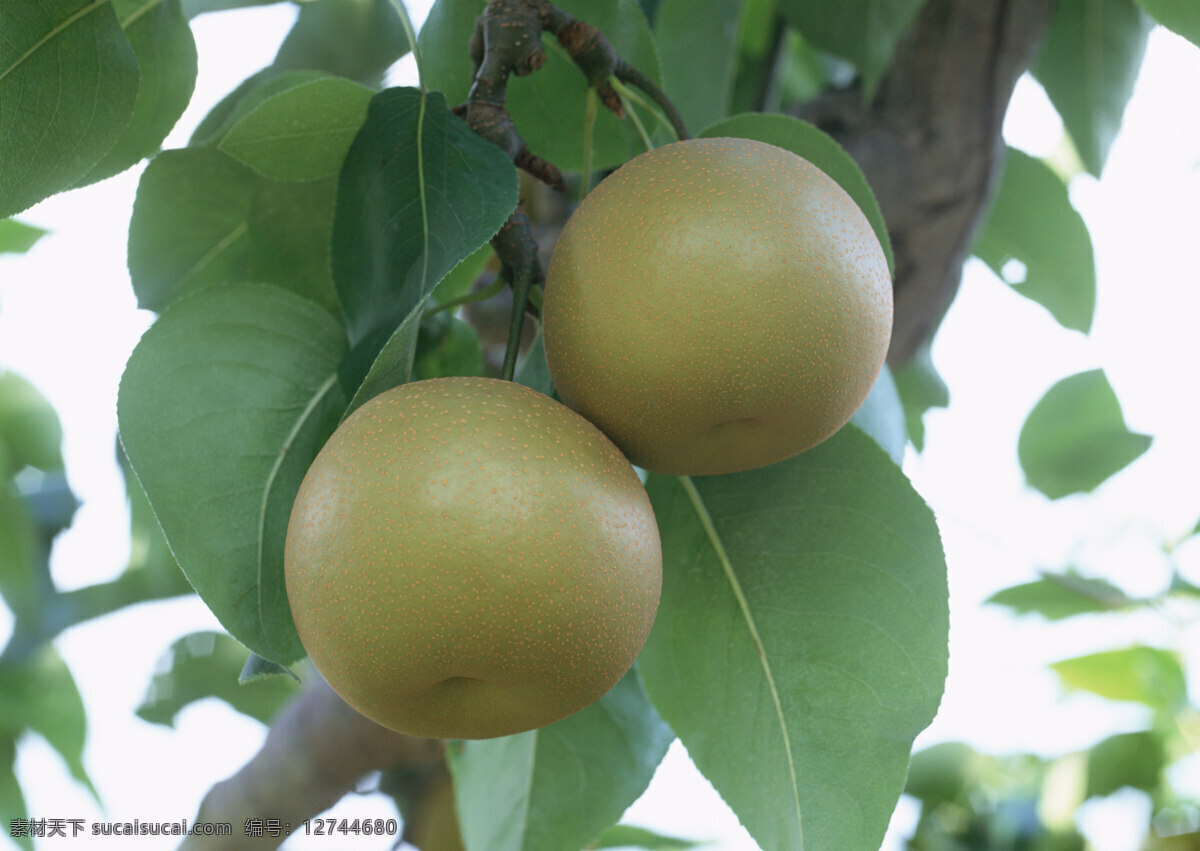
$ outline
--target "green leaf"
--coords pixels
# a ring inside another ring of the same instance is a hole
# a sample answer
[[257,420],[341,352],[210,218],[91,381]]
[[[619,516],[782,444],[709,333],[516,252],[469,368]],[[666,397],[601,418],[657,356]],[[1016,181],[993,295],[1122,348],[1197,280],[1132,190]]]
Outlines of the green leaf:
[[517,204],[516,170],[502,150],[480,138],[449,112],[439,93],[425,95],[413,88],[392,88],[378,94],[371,101],[366,121],[352,145],[340,176],[333,224],[332,275],[346,316],[352,343],[372,337],[375,352],[448,272],[497,232]]
[[986,602],[1007,607],[1019,614],[1036,613],[1050,620],[1058,620],[1082,614],[1109,612],[1133,606],[1137,603],[1115,586],[1102,579],[1085,577],[1072,572],[1064,573],[1043,572],[1041,579],[1004,589],[991,596]]
[[892,374],[905,411],[906,432],[919,452],[924,448],[924,414],[933,407],[946,408],[949,404],[949,389],[932,363],[930,345],[926,342],[903,367]]
[[494,251],[489,242],[485,243],[460,262],[442,280],[433,291],[433,299],[439,304],[443,304],[466,295],[479,279],[487,265],[494,255]]
[[1165,746],[1162,737],[1153,731],[1140,731],[1113,735],[1099,742],[1088,751],[1086,793],[1088,797],[1109,795],[1125,787],[1129,787],[1153,793],[1163,785],[1163,773],[1167,760]]
[[[565,170],[582,169],[587,85],[582,74],[552,36],[542,36],[547,62],[536,74],[509,80],[507,106],[518,130],[532,152]],[[449,103],[460,103],[467,99],[473,68],[467,51],[475,21],[486,5],[476,0],[437,0],[417,40],[422,46],[427,86],[445,93]],[[660,74],[653,36],[637,0],[562,0],[555,5],[570,14],[599,28],[621,57],[658,83]],[[640,136],[628,117],[623,121],[601,108],[593,131],[592,168],[601,169],[617,166],[644,150]],[[671,136],[647,115],[642,121],[660,144]]]
[[468,47],[476,21],[486,6],[486,0],[435,0],[417,36],[421,57],[425,84],[429,88],[443,93],[450,104],[458,104],[465,101],[471,84],[474,70]]
[[663,88],[681,114],[689,128],[708,127],[728,114],[738,56],[738,34],[742,0],[662,0],[653,27],[662,67]]
[[705,843],[661,834],[643,827],[627,824],[616,824],[604,831],[597,840],[588,846],[588,850],[608,848],[630,848],[647,849],[647,851],[674,851],[698,847]]
[[1184,670],[1176,652],[1140,645],[1136,646],[1077,657],[1054,663],[1050,666],[1068,688],[1088,691],[1110,700],[1137,702],[1161,711],[1174,712],[1187,703],[1187,689]]
[[116,174],[158,151],[163,141],[185,110],[192,96],[197,73],[197,54],[194,39],[178,0],[113,0],[113,6],[136,55],[140,72],[140,82],[131,118],[121,137],[100,161],[80,180],[80,185],[92,183]]
[[27,851],[34,851],[31,837],[15,835],[11,828],[12,820],[18,818],[28,818],[29,815],[20,784],[15,774],[16,743],[13,736],[0,734],[0,814],[3,814],[3,824],[10,829],[8,835],[12,842]]
[[1138,0],[1139,5],[1154,18],[1157,22],[1200,47],[1200,7],[1192,0]]
[[0,8],[0,120],[0,219],[20,211],[45,198],[75,185],[112,147],[129,123],[137,96],[139,76],[137,59],[109,0],[46,0],[42,2],[4,2]]
[[582,847],[617,820],[645,789],[675,736],[650,705],[634,668],[602,699],[568,718],[538,730],[502,738],[466,742],[449,752],[461,828],[467,851],[554,851]]
[[193,147],[214,143],[224,136],[234,124],[266,100],[285,93],[293,87],[328,78],[325,72],[313,70],[298,70],[286,71],[269,66],[247,78],[210,110],[193,132],[188,144]]
[[857,67],[864,80],[864,94],[868,99],[890,64],[897,43],[913,23],[926,0],[843,0],[837,3],[814,3],[807,0],[780,0],[780,7],[789,23],[798,28],[807,40],[818,48],[848,60]]
[[342,316],[330,269],[331,242],[337,181],[331,178],[302,183],[282,183],[265,180],[259,181],[247,214],[247,243],[246,277],[252,281],[272,284],[312,300],[340,320]]
[[336,181],[332,177],[304,183],[281,183],[263,178],[214,147],[200,147],[165,152],[148,164],[139,184],[130,226],[128,261],[133,287],[141,307],[159,312],[182,296],[213,285],[251,280],[275,285],[314,301],[335,316],[341,315],[329,267]]
[[948,594],[945,562],[933,515],[898,468],[871,439],[850,426],[818,446],[782,463],[733,475],[680,479],[651,474],[647,487],[660,526],[664,563],[663,592],[657,619],[638,663],[650,697],[701,770],[764,849],[871,851],[879,847],[904,782],[912,741],[937,710],[947,670]]
[[745,113],[729,118],[707,128],[699,134],[701,138],[730,137],[748,138],[775,145],[798,155],[814,164],[846,191],[866,216],[880,242],[888,261],[889,271],[893,271],[894,259],[887,228],[877,201],[861,169],[833,138],[815,126],[790,116],[758,113]]
[[0,254],[7,253],[26,253],[43,236],[47,233],[44,229],[9,218],[0,220]]
[[[543,36],[548,60],[539,72],[523,78],[511,79],[508,86],[508,106],[517,128],[531,151],[565,170],[581,171],[583,162],[587,87],[583,75],[553,38]],[[652,33],[637,0],[559,0],[557,7],[600,29],[621,57],[656,83],[660,82],[659,64]],[[631,118],[619,119],[605,108],[598,111],[593,132],[591,168],[598,170],[617,166],[646,150]],[[642,122],[657,145],[673,139],[671,133],[649,115],[642,113]]]
[[340,367],[340,378],[343,388],[350,389],[355,388],[351,402],[343,414],[343,420],[364,403],[380,393],[407,382],[411,377],[422,315],[426,301],[422,301],[410,313],[387,340],[365,369],[365,376],[361,378],[364,368],[357,361],[374,351],[374,347],[360,346],[351,352]]
[[851,423],[861,429],[879,444],[897,465],[902,464],[907,440],[904,410],[890,369],[885,365],[867,397],[851,419]]
[[1011,147],[1007,154],[1002,180],[973,252],[1019,293],[1044,306],[1060,324],[1067,328],[1088,333],[1093,319],[1096,283],[1092,242],[1086,224],[1071,203],[1065,186],[1048,164]]
[[412,376],[413,380],[452,376],[478,376],[483,374],[482,354],[478,339],[473,330],[466,322],[446,312],[442,312],[423,318],[420,323]]
[[1090,173],[1100,175],[1112,144],[1120,128],[1125,107],[1132,93],[1141,64],[1152,21],[1132,0],[1060,0],[1032,72],[1059,113],[1080,157]]
[[389,0],[336,0],[336,2],[302,2],[296,22],[279,49],[272,66],[277,69],[315,69],[360,82],[377,89],[387,69],[409,51],[409,43],[398,15]]
[[265,177],[281,181],[308,181],[336,175],[354,137],[363,123],[372,93],[367,87],[349,80],[333,77],[324,77],[299,84],[262,101],[252,108],[226,131],[217,145],[220,149]]
[[7,460],[7,464],[0,464],[0,477],[11,475],[28,466],[49,472],[63,469],[61,449],[63,437],[62,427],[57,414],[53,407],[29,381],[14,372],[0,369],[0,445]]
[[136,586],[142,599],[158,599],[192,593],[192,589],[172,553],[143,488],[118,441],[117,452],[119,464],[125,484],[130,514],[130,558],[125,570],[117,581],[124,581]]
[[264,723],[269,722],[276,712],[296,692],[296,682],[286,677],[265,677],[243,684],[238,680],[247,659],[246,649],[224,633],[204,631],[189,634],[175,641],[159,661],[156,671],[136,714],[148,722],[172,727],[179,712],[189,704],[210,697],[225,701],[237,711]]
[[286,666],[305,654],[292,624],[283,581],[283,546],[291,505],[305,471],[334,427],[346,403],[335,376],[346,347],[344,334],[332,317],[308,300],[269,285],[239,285],[207,289],[174,303],[145,334],[128,361],[117,398],[121,440],[186,577],[228,632],[257,654]]
[[240,278],[248,242],[248,217],[257,184],[254,172],[219,151],[201,148],[168,151],[154,158],[142,174],[132,212],[128,248],[128,265],[139,308],[160,311],[191,290]]
[[1102,370],[1097,369],[1066,377],[1051,387],[1030,412],[1022,428],[1018,442],[1018,456],[1028,483],[1051,499],[1092,490],[1143,454],[1151,445],[1152,437],[1128,431],[1125,425],[1119,402]]
[[60,754],[74,779],[83,785],[95,796],[96,792],[83,764],[83,752],[86,736],[86,717],[84,705],[70,670],[50,645],[44,645],[37,653],[24,661],[0,664],[0,730],[15,735],[24,729],[35,732]]

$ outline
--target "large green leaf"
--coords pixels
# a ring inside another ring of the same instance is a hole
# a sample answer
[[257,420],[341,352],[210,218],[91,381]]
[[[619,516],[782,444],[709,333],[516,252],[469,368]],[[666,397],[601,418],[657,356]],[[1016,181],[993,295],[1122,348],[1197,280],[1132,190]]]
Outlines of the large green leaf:
[[1041,51],[1032,71],[1060,115],[1085,167],[1094,175],[1099,176],[1120,126],[1139,71],[1152,21],[1132,0],[1059,0]]
[[341,308],[335,292],[330,267],[331,237],[337,182],[335,177],[301,183],[286,183],[264,180],[259,182],[248,212],[247,225],[248,253],[245,268],[246,279],[253,281],[273,284],[314,301],[336,317],[341,317]]
[[1153,17],[1155,21],[1187,39],[1200,47],[1200,6],[1193,0],[1137,0],[1140,6]]
[[197,71],[197,56],[195,42],[178,0],[112,0],[125,33],[136,54],[140,73],[140,82],[131,118],[121,137],[101,160],[81,179],[80,184],[92,183],[115,174],[154,154],[187,107],[194,88]]
[[0,3],[0,148],[0,219],[16,213],[53,194],[72,187],[107,153],[129,124],[138,90],[138,61],[109,0],[45,0],[41,2],[8,2]]
[[379,87],[385,70],[410,51],[403,26],[391,0],[326,0],[326,2],[303,2],[295,24],[284,40],[271,66],[276,69],[315,69],[360,82],[375,88]]
[[1187,687],[1185,675],[1179,656],[1173,651],[1141,645],[1135,645],[1130,647],[1086,655],[1056,662],[1050,666],[1068,688],[1088,691],[1110,700],[1137,702],[1167,713],[1174,713],[1187,703]]
[[[530,150],[565,170],[581,170],[583,162],[586,92],[585,79],[553,37],[543,36],[547,62],[536,74],[508,80],[507,107]],[[428,87],[444,92],[450,103],[465,102],[473,71],[468,48],[475,21],[486,5],[476,0],[438,0],[424,26],[419,40],[429,61],[424,68]],[[661,74],[651,31],[637,0],[563,0],[555,5],[594,26],[610,41],[621,57],[657,82]],[[627,117],[623,122],[601,108],[593,131],[592,168],[599,169],[617,166],[645,149],[634,125]],[[646,115],[642,120],[660,143],[671,137]]]
[[845,0],[823,3],[806,0],[780,0],[780,6],[789,22],[800,30],[805,39],[821,49],[849,60],[857,67],[863,78],[865,95],[870,95],[889,65],[897,43],[913,23],[926,0]]
[[336,316],[340,310],[333,287],[329,264],[336,180],[332,177],[300,183],[285,183],[265,179],[213,146],[167,151],[150,162],[141,177],[130,226],[128,261],[133,288],[142,307],[160,312],[179,297],[209,286],[249,280],[273,284],[312,300]]
[[343,331],[331,316],[310,301],[268,284],[208,288],[173,304],[145,334],[128,361],[117,398],[120,433],[126,453],[153,506],[171,548],[193,586],[230,634],[262,657],[286,665],[304,655],[289,614],[283,579],[283,544],[292,502],[306,469],[334,427],[346,403],[335,374],[346,347]]
[[233,125],[264,102],[286,92],[294,87],[329,78],[327,73],[316,70],[282,70],[269,66],[247,78],[210,110],[197,126],[189,141],[189,146],[199,146],[219,141]]
[[[974,253],[1019,293],[1042,305],[1063,327],[1088,333],[1094,314],[1096,281],[1092,243],[1086,224],[1071,203],[1065,186],[1048,164],[1017,149],[1009,148],[1002,178],[985,225],[973,249]],[[1012,272],[1013,260],[1019,271]]]
[[742,0],[662,0],[653,27],[662,67],[663,88],[692,130],[709,126],[727,115],[738,57],[738,33]]
[[189,634],[175,641],[158,664],[158,668],[136,713],[142,720],[173,727],[175,718],[182,709],[193,702],[211,697],[223,700],[240,712],[264,723],[268,723],[278,710],[296,692],[296,681],[286,676],[262,677],[243,684],[239,678],[248,656],[246,649],[233,639],[223,633],[204,631]]
[[645,789],[675,736],[650,705],[635,670],[631,671],[600,701],[562,721],[534,731],[496,739],[466,742],[450,752],[460,822],[467,851],[555,851],[583,847],[619,818]]
[[1085,577],[1073,572],[1062,573],[1044,572],[1041,579],[1003,589],[990,597],[986,602],[1007,607],[1019,614],[1036,613],[1050,620],[1057,620],[1082,614],[1109,612],[1135,606],[1136,602],[1115,586],[1102,579]]
[[847,192],[867,217],[887,257],[889,270],[893,269],[894,259],[887,227],[877,201],[863,173],[856,163],[832,137],[813,125],[790,116],[755,113],[744,113],[724,120],[703,130],[699,135],[706,138],[723,137],[739,137],[765,142],[795,153],[817,166]]
[[128,264],[133,288],[141,308],[161,311],[176,299],[194,289],[241,278],[248,241],[248,217],[257,184],[253,171],[217,150],[200,148],[168,151],[156,157],[145,169],[139,183],[129,229]]
[[70,670],[52,647],[46,644],[35,654],[22,661],[0,664],[0,738],[6,733],[14,736],[24,729],[36,732],[60,754],[73,777],[95,794],[95,790],[83,764],[83,753],[86,736],[86,714],[82,699]]
[[1152,437],[1128,431],[1124,421],[1119,402],[1102,370],[1096,369],[1064,378],[1048,390],[1027,417],[1018,439],[1018,456],[1028,483],[1053,500],[1074,493],[1090,491],[1143,454],[1151,445]]
[[693,760],[764,849],[873,851],[879,847],[904,782],[912,741],[937,710],[947,669],[948,595],[945,563],[934,517],[901,472],[872,440],[851,425],[814,449],[776,465],[732,475],[684,479],[651,475],[647,486],[661,531],[664,562],[663,594],[656,622],[638,664],[652,701],[683,742]]
[[220,149],[265,177],[282,181],[308,181],[337,175],[351,142],[363,123],[372,91],[365,86],[343,78],[321,77],[291,87],[256,104],[224,133],[218,144]]
[[367,339],[368,363],[389,336],[425,299],[443,277],[497,232],[517,204],[516,168],[500,149],[482,139],[448,111],[442,94],[395,87],[378,94],[371,101],[366,121],[352,144],[340,176],[333,225],[332,262],[333,277],[354,344]]
[[43,229],[14,219],[0,219],[0,254],[7,253],[26,253],[47,232]]

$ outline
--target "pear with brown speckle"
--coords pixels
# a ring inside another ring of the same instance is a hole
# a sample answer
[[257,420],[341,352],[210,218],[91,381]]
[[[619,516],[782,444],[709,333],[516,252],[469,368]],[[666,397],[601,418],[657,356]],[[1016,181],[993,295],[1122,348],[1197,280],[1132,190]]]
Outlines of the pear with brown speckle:
[[314,665],[338,694],[364,715],[389,728],[417,736],[476,739],[512,734],[558,721],[602,697],[631,667],[652,627],[661,589],[661,550],[656,522],[646,493],[632,466],[597,428],[558,402],[513,382],[479,378],[448,378],[413,382],[385,392],[358,408],[334,433],[308,470],[293,506],[284,552],[286,588],[297,631]]
[[544,343],[551,376],[564,402],[601,428],[635,464],[660,474],[693,475],[728,473],[773,464],[814,446],[841,428],[861,405],[878,376],[890,342],[893,308],[891,281],[884,252],[864,213],[838,184],[806,159],[772,145],[747,139],[717,138],[676,142],[635,157],[599,184],[569,219],[550,262],[544,301]]

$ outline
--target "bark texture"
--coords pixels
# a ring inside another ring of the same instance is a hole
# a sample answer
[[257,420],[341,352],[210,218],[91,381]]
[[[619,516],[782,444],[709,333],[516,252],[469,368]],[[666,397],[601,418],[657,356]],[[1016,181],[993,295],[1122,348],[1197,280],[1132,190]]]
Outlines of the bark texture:
[[957,290],[962,268],[987,209],[1003,151],[1002,122],[1016,82],[1033,60],[1051,18],[1056,0],[928,0],[910,33],[902,42],[872,101],[864,106],[859,89],[831,93],[805,105],[795,113],[832,134],[860,165],[878,198],[892,240],[895,257],[895,323],[889,361],[894,367],[906,361],[935,330]]

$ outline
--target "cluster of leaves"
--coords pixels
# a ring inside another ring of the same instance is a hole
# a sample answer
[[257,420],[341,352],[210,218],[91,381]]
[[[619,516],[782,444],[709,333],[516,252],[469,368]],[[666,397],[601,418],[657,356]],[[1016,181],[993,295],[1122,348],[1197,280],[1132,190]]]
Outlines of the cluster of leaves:
[[[86,730],[85,708],[73,676],[50,642],[67,627],[138,602],[190,593],[190,589],[171,556],[137,481],[128,478],[131,506],[131,558],[123,572],[108,582],[64,592],[57,588],[49,570],[52,540],[71,524],[78,503],[66,479],[61,449],[62,427],[52,406],[25,378],[13,372],[0,370],[0,597],[16,617],[12,632],[0,655],[0,814],[25,814],[24,796],[14,771],[17,741],[29,734],[38,735],[60,754],[71,775],[95,796],[95,790],[82,762]],[[0,253],[27,251],[44,233],[38,229],[9,220],[0,223]]]
[[[1200,841],[1200,802],[1180,795],[1171,784],[1172,768],[1185,758],[1194,758],[1200,711],[1189,698],[1184,656],[1172,648],[1133,644],[1060,660],[1050,666],[1067,692],[1084,692],[1106,700],[1143,707],[1145,726],[1112,734],[1085,750],[1047,758],[1030,754],[1001,757],[980,754],[961,742],[944,742],[914,754],[905,792],[921,803],[920,817],[908,847],[928,851],[981,847],[1041,851],[1083,851],[1086,845],[1075,816],[1084,802],[1105,798],[1123,790],[1137,790],[1149,800],[1149,819],[1138,846],[1148,851],[1195,848]],[[1073,571],[1044,573],[1039,579],[1000,591],[988,601],[1018,614],[1055,622],[1091,617],[1117,618],[1151,613],[1179,625],[1194,623],[1200,608],[1200,588],[1188,581],[1175,569],[1167,586],[1149,597],[1132,597],[1110,582]],[[1169,558],[1174,548],[1164,547]]]
[[[249,672],[290,665],[303,656],[283,592],[282,544],[292,498],[311,459],[341,418],[376,392],[420,376],[484,373],[477,334],[443,306],[467,290],[493,258],[488,242],[517,204],[517,176],[507,156],[470,132],[449,108],[465,99],[472,71],[466,48],[481,0],[437,0],[419,37],[423,87],[379,89],[385,70],[412,47],[390,3],[380,0],[304,2],[275,60],[216,106],[181,150],[157,151],[191,97],[196,65],[188,18],[255,0],[59,0],[0,7],[0,112],[0,217],[125,169],[148,156],[130,224],[129,271],[139,306],[161,314],[130,359],[119,397],[121,437],[137,477],[130,480],[137,565],[111,587],[113,601],[58,615],[57,629],[115,605],[186,591],[173,560],[232,636],[190,635],[173,647],[139,714],[166,724],[186,701],[212,693],[265,720],[292,689],[283,678],[232,687],[250,647]],[[911,741],[936,710],[946,669],[947,595],[944,563],[933,517],[896,466],[909,440],[921,448],[923,411],[947,400],[926,352],[894,377],[887,372],[854,424],[819,448],[769,469],[693,481],[650,475],[647,485],[663,535],[665,577],[660,617],[635,673],[592,708],[541,731],[453,748],[451,764],[467,847],[526,849],[580,847],[595,840],[641,792],[675,736],[764,848],[876,848],[904,782]],[[771,142],[813,159],[855,197],[888,248],[883,216],[858,168],[828,137],[801,121],[770,113],[831,86],[858,84],[869,97],[924,1],[815,3],[798,0],[712,0],[700,15],[693,0],[570,0],[559,5],[600,28],[624,58],[661,83],[699,135],[739,135]],[[977,254],[1001,272],[1018,260],[1028,272],[1018,287],[1071,329],[1087,331],[1095,299],[1090,240],[1054,170],[1014,150]],[[1128,0],[1062,4],[1038,71],[1089,169],[1099,172],[1144,44],[1147,18]],[[1145,438],[1127,434],[1113,393],[1100,373],[1085,373],[1049,391],[1022,434],[1021,457],[1031,483],[1051,496],[1090,489],[1145,449]],[[604,112],[590,121],[584,83],[558,45],[548,42],[545,68],[510,85],[508,107],[530,149],[567,170],[612,168],[670,135],[641,109],[651,134]],[[42,549],[1,574],[22,636],[31,611],[71,611],[20,597],[26,578],[44,575],[48,532],[29,533],[29,496],[11,476],[0,521]],[[1196,17],[1167,2],[1143,1],[1150,11],[1195,39]],[[532,346],[518,379],[552,394],[539,345]],[[81,777],[83,708],[59,749]],[[35,721],[4,704],[0,717],[8,741]],[[38,682],[65,682],[63,666],[39,653]],[[1074,458],[1083,428],[1107,450]],[[1106,53],[1113,41],[1128,55],[1116,82]],[[22,225],[1,220],[0,240],[29,239]],[[15,781],[3,787],[3,808],[21,811]],[[1080,88],[1075,73],[1106,84]],[[1103,26],[1075,28],[1073,14]]]

